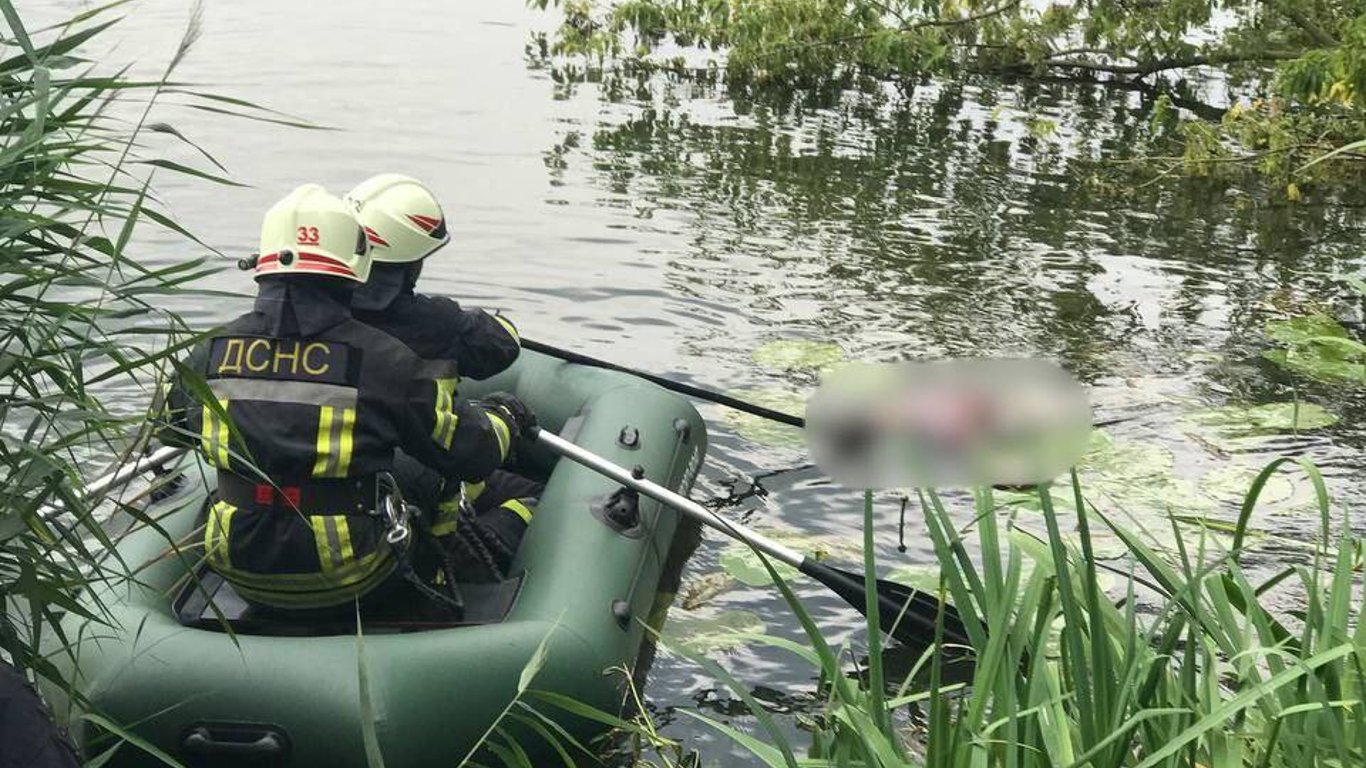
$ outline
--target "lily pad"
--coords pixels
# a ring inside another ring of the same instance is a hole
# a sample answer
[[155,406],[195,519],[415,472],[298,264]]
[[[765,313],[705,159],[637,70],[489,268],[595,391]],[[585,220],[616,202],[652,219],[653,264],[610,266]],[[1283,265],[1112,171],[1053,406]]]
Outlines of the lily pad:
[[662,633],[663,645],[704,655],[723,650],[739,648],[748,643],[748,636],[766,633],[767,626],[755,613],[739,610],[725,610],[710,616],[702,616],[685,612],[673,612],[668,616]]
[[755,363],[767,369],[778,371],[785,371],[797,369],[820,371],[833,367],[844,361],[845,357],[843,350],[835,343],[806,340],[789,340],[785,339],[768,342],[754,351],[753,358]]
[[[1263,467],[1244,464],[1225,464],[1203,475],[1198,485],[1203,493],[1219,501],[1231,503],[1239,503],[1243,501],[1255,478]],[[1271,476],[1263,487],[1258,499],[1258,505],[1278,504],[1289,501],[1296,495],[1296,483],[1288,472],[1277,472]]]
[[[759,444],[778,447],[796,447],[806,445],[803,430],[758,416],[726,408],[724,418],[739,434]],[[738,390],[731,393],[736,398],[796,416],[805,414],[806,400],[805,396],[783,389],[767,388],[751,390]]]
[[1332,383],[1357,383],[1366,382],[1366,346],[1352,340],[1332,337],[1323,337],[1288,348],[1269,350],[1261,354],[1264,358],[1282,367],[1315,380]]
[[1315,313],[1283,320],[1270,321],[1264,329],[1268,338],[1286,344],[1292,345],[1304,343],[1316,338],[1326,337],[1349,338],[1349,334],[1343,326],[1330,316],[1320,313]]
[[1125,480],[1135,482],[1171,477],[1174,470],[1174,458],[1170,450],[1160,445],[1130,441],[1117,441],[1105,430],[1093,430],[1090,448],[1079,464],[1079,469],[1084,477],[1099,478],[1116,481]]
[[[1084,499],[1105,509],[1121,510],[1136,514],[1144,512],[1198,514],[1212,509],[1212,504],[1187,480],[1176,475],[1173,453],[1164,446],[1147,442],[1116,441],[1103,430],[1093,431],[1091,448],[1078,466]],[[1075,514],[1075,497],[1069,479],[1061,478],[1050,485],[1050,498],[1058,514]],[[1042,505],[1037,490],[998,491],[996,497],[1001,502],[1024,510],[1041,511]]]
[[1224,437],[1252,436],[1273,433],[1305,431],[1323,428],[1336,423],[1340,418],[1323,407],[1312,403],[1298,402],[1278,402],[1254,406],[1227,406],[1190,414],[1187,419],[1197,426],[1211,428]]
[[1322,313],[1315,313],[1284,320],[1273,321],[1266,326],[1266,336],[1286,346],[1264,352],[1263,357],[1287,369],[1317,380],[1331,382],[1366,382],[1366,345],[1352,338],[1345,328],[1332,317]]

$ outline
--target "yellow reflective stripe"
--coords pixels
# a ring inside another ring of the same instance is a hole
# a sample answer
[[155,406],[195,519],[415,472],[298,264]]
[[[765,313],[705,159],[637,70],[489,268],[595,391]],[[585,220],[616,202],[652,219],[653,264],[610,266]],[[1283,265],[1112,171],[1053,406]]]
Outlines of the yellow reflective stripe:
[[454,410],[454,394],[458,379],[454,378],[437,378],[435,382],[437,389],[435,408],[435,421],[432,434],[433,440],[443,448],[447,449],[451,447],[456,429],[458,418]]
[[241,584],[253,589],[296,593],[325,591],[352,585],[370,578],[375,570],[384,568],[393,563],[392,550],[374,551],[331,572],[285,573],[275,574],[241,570],[233,567],[222,569],[225,576],[236,585]]
[[330,406],[320,406],[319,419],[316,440],[316,459],[312,474],[316,477],[328,477],[333,457],[331,437],[334,408]]
[[[477,499],[486,489],[487,485],[485,481],[479,481],[477,482],[466,482],[464,485],[465,498],[471,503]],[[458,502],[458,498],[455,500]]]
[[206,558],[212,563],[214,559],[214,546],[215,532],[218,526],[217,519],[217,506],[223,502],[219,502],[211,506],[206,521],[203,537],[203,545]]
[[487,413],[488,418],[492,427],[499,445],[500,460],[507,458],[509,451],[511,442],[509,426],[499,417],[491,413]]
[[500,507],[508,510],[514,513],[526,523],[530,524],[533,514],[533,510],[521,501],[517,499],[510,499],[500,504]]
[[314,477],[347,477],[354,443],[354,429],[356,413],[354,408],[344,408],[338,409],[332,406],[320,406],[318,429],[315,446],[316,458],[312,473]]
[[510,334],[514,341],[520,345],[520,337],[517,331],[511,322],[499,315],[493,315],[494,319]]
[[214,422],[216,416],[214,412],[207,404],[202,404],[201,409],[201,447],[203,454],[212,462],[217,453],[214,442],[216,438],[216,426]]
[[339,447],[336,471],[338,477],[344,477],[348,475],[353,446],[353,436],[356,412],[354,408],[344,408],[342,412],[339,434]]
[[289,608],[313,608],[333,606],[346,603],[368,592],[393,573],[396,563],[393,558],[387,558],[382,562],[375,562],[373,553],[362,560],[367,564],[367,572],[341,580],[334,576],[324,579],[320,576],[313,576],[313,586],[296,589],[289,589],[279,582],[277,576],[255,579],[244,578],[247,574],[224,574],[233,584],[238,593],[249,600]]
[[321,569],[324,573],[332,573],[340,564],[340,554],[335,535],[329,535],[329,523],[331,518],[323,516],[308,516],[308,521],[312,530]]
[[[224,468],[230,468],[230,438],[229,425],[225,419],[217,419],[218,435],[218,466]],[[229,402],[227,398],[218,398],[218,402],[226,415]]]
[[355,559],[355,555],[351,540],[348,519],[344,516],[339,516],[334,518],[336,526],[340,548],[340,555],[342,563],[346,564],[351,562]]
[[[431,535],[438,537],[447,535],[456,532],[460,509],[460,497],[457,495],[438,502],[436,515],[431,528]],[[471,484],[466,484],[467,489]]]
[[204,539],[205,553],[211,565],[220,570],[231,568],[229,549],[231,522],[237,507],[220,500],[211,507],[206,523]]
[[[218,468],[230,468],[229,432],[227,422],[220,418],[217,411],[204,403],[201,407],[201,448],[207,459]],[[220,397],[218,403],[225,413],[229,400]]]

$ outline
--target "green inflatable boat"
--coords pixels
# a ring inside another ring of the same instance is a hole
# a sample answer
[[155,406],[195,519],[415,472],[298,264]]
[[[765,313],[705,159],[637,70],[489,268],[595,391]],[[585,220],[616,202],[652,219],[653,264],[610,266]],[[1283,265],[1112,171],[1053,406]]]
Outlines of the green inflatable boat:
[[[562,694],[607,711],[621,710],[625,680],[620,668],[633,669],[646,639],[645,627],[663,617],[656,604],[669,560],[678,560],[681,524],[676,512],[628,492],[587,468],[529,449],[516,469],[547,478],[547,487],[508,580],[493,585],[463,585],[467,611],[461,623],[388,621],[327,627],[258,619],[219,578],[201,567],[194,546],[171,548],[169,541],[190,542],[214,480],[192,456],[173,467],[183,480],[145,509],[163,528],[135,527],[118,545],[118,553],[138,579],[102,588],[85,599],[101,602],[114,627],[69,616],[63,630],[78,641],[77,662],[56,656],[81,696],[50,689],[48,695],[87,752],[94,752],[99,731],[82,713],[89,711],[128,728],[142,739],[188,766],[368,766],[367,733],[388,768],[455,766],[507,709],[534,654],[544,645],[544,659],[529,688]],[[639,379],[524,352],[514,368],[486,382],[467,382],[465,395],[506,389],[533,406],[543,427],[684,494],[691,487],[706,452],[706,427],[689,402]],[[499,726],[523,748],[553,757],[543,736],[557,729],[518,708],[521,718],[504,718]],[[593,735],[593,724],[533,698],[530,702],[576,739]],[[156,759],[126,743],[110,765],[156,765]]]

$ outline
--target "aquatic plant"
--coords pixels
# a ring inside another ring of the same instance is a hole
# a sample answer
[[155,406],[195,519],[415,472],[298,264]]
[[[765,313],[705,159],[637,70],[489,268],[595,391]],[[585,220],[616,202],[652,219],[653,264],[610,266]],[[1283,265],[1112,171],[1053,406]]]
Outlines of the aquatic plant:
[[[130,578],[134,565],[117,561],[103,522],[113,507],[142,522],[139,501],[155,488],[130,493],[120,487],[89,496],[83,490],[104,466],[137,457],[148,444],[152,425],[143,407],[117,408],[104,400],[107,392],[142,393],[153,400],[165,366],[197,338],[176,315],[163,309],[167,297],[190,291],[189,284],[216,269],[203,256],[156,267],[137,253],[137,235],[148,228],[166,230],[205,251],[210,250],[158,207],[153,190],[154,177],[168,174],[227,184],[220,165],[171,124],[152,119],[165,95],[176,92],[181,103],[246,117],[268,116],[246,102],[191,91],[171,78],[199,35],[199,16],[196,10],[159,76],[144,80],[89,59],[87,52],[104,41],[118,21],[119,2],[92,7],[52,26],[29,30],[12,0],[0,0],[0,245],[0,601],[0,656],[30,677],[45,677],[63,688],[52,654],[73,652],[77,638],[63,636],[59,618],[75,613],[98,625],[107,619],[100,604],[76,600],[76,595],[94,581]],[[129,744],[159,754],[114,723],[93,712],[82,717],[114,735],[109,752]],[[216,169],[211,172],[163,158],[164,146],[188,146]]]
[[[973,525],[981,558],[974,562],[947,506],[933,491],[919,497],[941,565],[937,589],[958,606],[975,638],[971,653],[931,640],[908,676],[894,681],[883,670],[875,602],[870,594],[865,663],[851,680],[849,649],[833,647],[778,571],[764,561],[806,636],[806,645],[758,632],[737,632],[747,642],[780,648],[820,673],[822,708],[807,722],[811,743],[794,745],[745,685],[711,661],[683,649],[747,706],[758,730],[750,732],[701,713],[686,712],[727,737],[767,766],[931,766],[935,768],[1075,766],[1129,768],[1216,766],[1352,766],[1366,761],[1366,629],[1361,628],[1363,605],[1354,592],[1357,540],[1345,522],[1337,530],[1323,480],[1311,463],[1298,463],[1315,488],[1321,529],[1313,557],[1254,584],[1239,563],[1261,491],[1289,459],[1280,459],[1257,474],[1243,500],[1229,548],[1221,549],[1207,535],[1178,535],[1175,563],[1146,543],[1146,533],[1121,526],[1087,503],[1079,479],[1072,476],[1077,535],[1063,531],[1050,494],[1038,495],[1047,534],[1039,538],[1022,530],[987,489],[976,492]],[[1093,552],[1093,525],[1123,539],[1133,559],[1115,595]],[[1273,609],[1271,595],[1290,590],[1304,608],[1282,616]],[[865,495],[865,566],[872,572],[872,494]]]

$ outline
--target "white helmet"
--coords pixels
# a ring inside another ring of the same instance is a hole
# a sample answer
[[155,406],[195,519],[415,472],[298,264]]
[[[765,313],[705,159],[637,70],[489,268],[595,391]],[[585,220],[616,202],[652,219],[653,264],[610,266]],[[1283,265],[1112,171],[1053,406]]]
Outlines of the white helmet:
[[430,190],[416,179],[399,174],[382,174],[372,177],[353,188],[346,196],[346,200],[362,225],[372,247],[374,261],[384,263],[410,263],[419,261],[447,244],[450,239],[443,211]]
[[256,277],[291,274],[312,274],[339,277],[362,283],[368,279],[371,263],[369,243],[363,230],[344,202],[316,184],[304,184],[275,204],[265,215],[262,225],[259,255],[255,269]]

